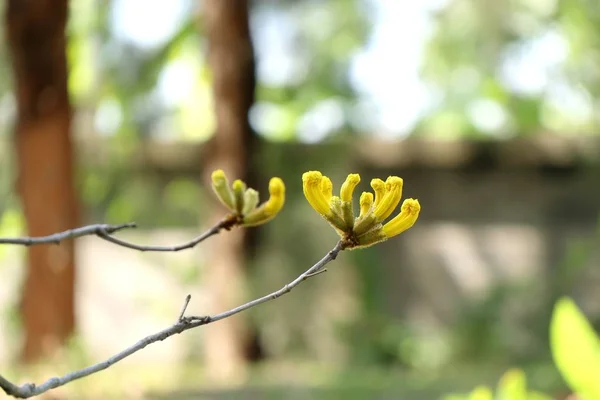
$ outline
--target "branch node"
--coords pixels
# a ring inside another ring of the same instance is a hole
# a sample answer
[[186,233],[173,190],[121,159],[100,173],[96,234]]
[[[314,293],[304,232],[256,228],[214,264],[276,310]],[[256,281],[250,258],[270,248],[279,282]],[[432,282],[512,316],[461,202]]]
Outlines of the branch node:
[[209,316],[191,316],[187,317],[183,317],[180,322],[183,322],[187,324],[198,323],[203,324],[207,324],[211,322],[212,318]]

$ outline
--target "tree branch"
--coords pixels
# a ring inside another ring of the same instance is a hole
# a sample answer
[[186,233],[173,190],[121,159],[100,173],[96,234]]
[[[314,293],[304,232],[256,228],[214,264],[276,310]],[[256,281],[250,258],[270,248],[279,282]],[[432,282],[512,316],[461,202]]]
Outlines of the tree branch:
[[229,216],[222,220],[217,224],[198,236],[189,241],[179,245],[167,246],[149,246],[139,245],[117,238],[111,234],[127,228],[134,228],[138,226],[133,222],[129,223],[116,225],[100,224],[89,225],[46,236],[38,237],[6,238],[0,238],[0,244],[11,244],[28,246],[44,244],[60,244],[61,241],[68,239],[76,238],[88,235],[95,235],[102,239],[122,247],[140,251],[165,252],[175,252],[195,247],[198,244],[208,238],[218,233],[223,229],[230,230],[237,222],[236,216]]
[[187,242],[179,245],[169,246],[153,246],[137,245],[115,237],[110,234],[110,232],[100,231],[96,233],[98,237],[119,246],[144,252],[148,251],[155,252],[175,252],[195,247],[198,244],[208,238],[218,233],[223,229],[230,229],[235,223],[230,219],[226,218],[200,235]]
[[97,235],[104,234],[108,235],[127,228],[135,228],[136,224],[134,222],[130,223],[116,225],[100,224],[89,225],[46,236],[38,237],[6,238],[0,238],[0,244],[11,244],[28,246],[44,244],[54,244],[58,245],[62,241],[73,238],[76,238],[88,235]]
[[114,364],[155,342],[162,341],[176,334],[227,318],[261,304],[278,298],[286,294],[307,279],[319,275],[324,269],[325,265],[334,260],[343,248],[343,242],[339,243],[319,261],[292,281],[278,290],[260,298],[256,299],[232,309],[213,316],[184,316],[186,308],[192,296],[188,295],[185,300],[177,322],[168,328],[146,337],[129,347],[104,361],[65,375],[61,377],[54,377],[39,385],[27,382],[19,387],[0,375],[0,387],[7,394],[17,398],[29,398],[43,393],[49,390],[66,384],[73,381],[93,374],[108,368]]

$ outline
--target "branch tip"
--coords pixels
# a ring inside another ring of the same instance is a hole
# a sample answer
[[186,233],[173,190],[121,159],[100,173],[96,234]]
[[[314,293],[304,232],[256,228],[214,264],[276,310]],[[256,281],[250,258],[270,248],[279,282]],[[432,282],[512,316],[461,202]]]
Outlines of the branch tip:
[[311,273],[306,275],[305,278],[310,278],[326,272],[328,271],[327,268],[323,267],[323,268],[317,270]]
[[182,321],[184,317],[185,312],[188,306],[191,299],[191,295],[189,294],[188,294],[185,299],[180,313],[178,319],[178,321]]

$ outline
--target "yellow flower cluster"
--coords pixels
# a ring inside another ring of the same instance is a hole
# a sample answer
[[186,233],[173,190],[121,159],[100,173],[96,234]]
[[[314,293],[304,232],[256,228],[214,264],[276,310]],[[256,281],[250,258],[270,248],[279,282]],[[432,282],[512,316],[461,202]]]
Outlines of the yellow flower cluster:
[[246,184],[240,180],[235,180],[231,186],[223,170],[217,170],[212,173],[212,187],[215,193],[222,204],[230,210],[235,218],[236,225],[248,227],[264,224],[274,218],[283,207],[285,202],[285,186],[283,182],[280,178],[276,177],[271,178],[269,185],[270,199],[259,206],[259,193],[255,190],[251,188],[247,188]]
[[382,224],[394,211],[399,203],[402,195],[403,180],[395,176],[389,176],[385,182],[380,179],[373,179],[370,184],[375,194],[368,192],[363,192],[359,199],[360,213],[355,219],[353,207],[353,193],[360,180],[360,176],[356,174],[350,174],[342,185],[339,197],[333,195],[333,186],[331,180],[317,171],[310,171],[303,174],[302,178],[304,195],[312,207],[331,224],[342,238],[345,248],[356,248],[367,247],[386,240],[403,232],[413,226],[419,216],[420,205],[417,199],[406,199],[401,206],[401,212],[387,223]]
[[[360,181],[359,174],[349,174],[341,187],[339,196],[334,196],[332,181],[318,171],[310,171],[303,174],[302,178],[304,195],[312,207],[334,227],[342,239],[343,248],[350,249],[367,247],[397,235],[412,227],[418,218],[420,211],[420,203],[414,199],[407,199],[402,203],[401,212],[390,220],[384,223],[397,207],[402,197],[403,180],[396,176],[389,176],[385,182],[380,179],[373,179],[370,184],[374,192],[363,192],[359,198],[360,214],[355,218],[353,200],[353,194]],[[235,180],[231,186],[223,170],[217,170],[212,173],[212,187],[220,202],[232,212],[227,219],[229,227],[236,225],[246,227],[264,224],[274,218],[285,205],[285,185],[278,176],[271,179],[269,185],[270,199],[259,205],[259,195],[257,191],[247,187],[243,181]]]

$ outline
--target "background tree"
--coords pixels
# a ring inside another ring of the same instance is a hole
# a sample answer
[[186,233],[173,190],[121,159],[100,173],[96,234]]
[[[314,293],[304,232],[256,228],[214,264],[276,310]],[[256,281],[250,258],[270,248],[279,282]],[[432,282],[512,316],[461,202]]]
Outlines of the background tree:
[[[17,188],[21,198],[28,234],[32,236],[43,235],[76,227],[78,219],[78,208],[74,187],[72,143],[70,137],[71,109],[67,87],[67,72],[65,27],[67,19],[67,0],[57,1],[41,0],[34,3],[10,0],[7,5],[5,17],[6,34],[14,77],[14,89],[17,106],[17,117],[14,140],[18,169]],[[25,332],[23,356],[27,362],[49,354],[65,341],[75,328],[74,294],[75,274],[75,252],[73,242],[69,241],[62,246],[45,246],[31,247],[28,252],[28,263],[21,304],[22,320]]]
[[[233,179],[240,178],[252,185],[249,166],[251,159],[254,137],[248,121],[248,114],[253,102],[256,83],[254,53],[250,35],[248,2],[235,0],[211,0],[203,2],[203,18],[208,44],[208,63],[212,76],[213,97],[216,120],[216,132],[209,144],[204,161],[205,180],[208,184],[211,171],[221,168]],[[245,273],[244,230],[236,230],[213,241],[208,259],[208,269],[205,284],[211,290],[210,313],[233,307],[244,298]],[[207,330],[204,345],[208,371],[216,378],[229,379],[241,372],[245,362],[249,339],[249,328],[239,316],[224,321],[213,329]]]

